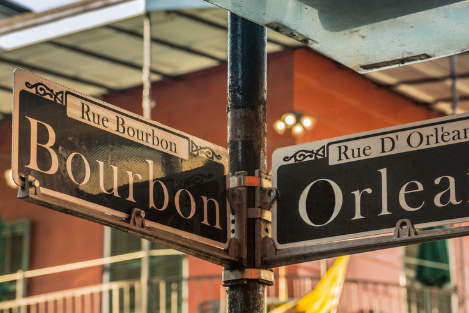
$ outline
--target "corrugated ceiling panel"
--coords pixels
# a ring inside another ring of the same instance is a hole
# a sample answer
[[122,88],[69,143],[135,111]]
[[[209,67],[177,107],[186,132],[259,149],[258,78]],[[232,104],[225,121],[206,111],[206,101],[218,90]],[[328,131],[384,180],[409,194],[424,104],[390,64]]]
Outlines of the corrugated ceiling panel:
[[0,91],[0,113],[2,113],[9,114],[12,110],[12,104],[13,100],[12,93],[1,90]]
[[165,72],[171,73],[174,75],[182,75],[188,73],[197,71],[218,65],[217,61],[185,52],[179,51],[172,49],[168,49],[161,46],[159,49],[152,49],[156,52],[152,54],[152,61],[153,67],[160,69]]
[[223,60],[227,60],[228,56],[227,46],[228,38],[227,33],[225,33],[224,36],[214,36],[211,38],[207,38],[203,41],[194,43],[192,47],[196,50],[205,52],[215,57],[219,58]]
[[166,23],[162,24],[153,24],[152,31],[156,37],[165,39],[169,41],[176,42],[183,45],[190,46],[196,43],[218,36],[222,38],[226,37],[226,31],[221,29],[214,28],[202,23],[182,17],[177,17]]
[[[102,27],[96,28],[56,39],[53,41],[70,46],[72,48],[61,48],[49,43],[42,43],[0,54],[1,57],[32,65],[64,75],[71,76],[67,79],[56,75],[42,73],[36,69],[35,73],[87,94],[98,96],[108,90],[72,80],[74,76],[91,83],[95,82],[116,89],[124,89],[141,85],[141,71],[143,48],[142,38],[111,28],[115,26],[141,34],[143,27],[143,17],[139,16]],[[166,41],[176,45],[194,50],[222,60],[226,60],[228,35],[226,29],[228,22],[228,13],[222,9],[197,9],[178,12],[151,12],[153,38]],[[216,60],[157,43],[152,43],[152,68],[169,75],[183,75],[220,64]],[[449,76],[449,58],[430,61],[368,74],[367,77],[383,85],[395,85],[405,81],[445,77]],[[412,85],[400,85],[392,89],[420,102],[430,102],[451,96],[451,87],[450,80]],[[267,48],[269,53],[281,50],[282,46],[275,43],[292,46],[302,46],[298,42],[278,33],[268,30],[269,41]],[[0,63],[0,86],[11,87],[14,65]],[[469,53],[457,56],[457,74],[469,73]],[[11,108],[11,95],[0,89],[0,112],[8,112]],[[458,84],[459,96],[469,96],[469,79],[460,78]],[[461,108],[469,111],[469,101],[461,101]],[[131,65],[120,64],[108,58],[122,61]],[[95,57],[86,54],[86,51],[101,55]],[[158,75],[152,75],[154,81],[162,78]],[[186,13],[194,18],[182,16]],[[73,47],[84,51],[73,51]],[[448,107],[448,103],[440,105]]]
[[411,65],[406,65],[408,66],[399,67],[381,71],[373,72],[365,74],[368,77],[379,82],[386,84],[396,84],[401,81],[405,81],[412,80],[428,78],[428,75],[419,70]]
[[464,54],[459,54],[456,59],[456,63],[457,67],[456,67],[458,75],[459,74],[469,73],[469,53],[462,53]]
[[12,65],[5,64],[1,62],[0,63],[0,85],[8,87],[12,87],[13,85],[13,72],[16,67]]
[[110,36],[115,36],[115,31],[109,28],[105,27],[100,27],[89,30],[84,31],[55,39],[54,41],[76,46],[84,46],[89,43],[98,42],[104,40]]
[[120,33],[116,31],[112,30],[107,37],[101,40],[90,41],[80,46],[81,48],[96,52],[119,59],[137,64],[142,64],[143,54],[143,40],[135,37]]
[[410,85],[401,85],[393,89],[393,90],[406,96],[419,102],[430,103],[434,102],[435,98],[422,91],[418,88],[414,86]]

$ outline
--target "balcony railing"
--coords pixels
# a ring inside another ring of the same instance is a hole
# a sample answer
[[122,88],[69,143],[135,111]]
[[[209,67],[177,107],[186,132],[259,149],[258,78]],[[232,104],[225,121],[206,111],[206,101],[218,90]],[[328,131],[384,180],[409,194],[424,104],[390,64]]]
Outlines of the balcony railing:
[[[119,281],[27,297],[22,297],[23,292],[19,290],[15,300],[0,302],[0,313],[133,313],[142,312],[142,299],[148,299],[147,312],[164,313],[224,313],[226,294],[219,275],[162,278],[151,278],[148,282],[148,297],[142,298],[142,282],[138,280]],[[346,280],[337,311],[337,313],[466,313],[462,311],[465,298],[453,291],[444,289],[415,286],[402,286],[395,284],[357,280]],[[268,306],[272,308],[280,303],[301,298],[315,287],[320,278],[316,277],[286,275],[280,278],[276,277],[275,285],[267,288]],[[22,288],[24,279],[67,271],[141,258],[145,254],[138,252],[125,255],[24,272],[8,275],[0,276],[0,282],[16,280],[18,289]],[[160,255],[169,251],[151,250],[150,255]]]

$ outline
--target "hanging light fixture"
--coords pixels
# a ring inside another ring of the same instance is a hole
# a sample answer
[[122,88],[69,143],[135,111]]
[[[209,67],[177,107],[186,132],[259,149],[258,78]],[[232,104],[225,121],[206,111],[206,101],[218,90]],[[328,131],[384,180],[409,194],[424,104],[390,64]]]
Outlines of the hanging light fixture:
[[309,116],[303,115],[301,118],[301,123],[304,128],[308,130],[313,128],[316,122],[316,118],[315,120],[314,118]]
[[305,131],[305,129],[301,123],[296,123],[292,128],[292,135],[296,137],[302,136]]
[[273,127],[280,135],[284,134],[286,129],[291,129],[292,135],[296,137],[300,136],[304,134],[306,130],[309,130],[313,128],[317,120],[311,116],[305,115],[301,112],[296,111],[292,111],[283,115],[281,119],[277,120],[274,124]]
[[290,128],[296,123],[297,119],[296,114],[294,112],[290,112],[285,114],[282,116],[282,119],[289,128]]
[[278,132],[276,133],[282,134],[284,133],[287,127],[286,123],[282,120],[277,120],[274,124],[274,129]]

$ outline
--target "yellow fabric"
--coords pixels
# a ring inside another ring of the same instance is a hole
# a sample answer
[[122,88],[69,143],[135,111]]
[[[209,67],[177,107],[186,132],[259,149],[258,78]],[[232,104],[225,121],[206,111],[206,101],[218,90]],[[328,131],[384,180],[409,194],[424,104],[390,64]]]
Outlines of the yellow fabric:
[[330,312],[337,307],[341,292],[344,282],[350,256],[343,256],[338,258],[337,258],[333,265],[321,279],[316,286],[315,289],[298,301],[292,301],[282,305],[269,312],[271,313],[303,312],[308,313],[326,313]]
[[284,313],[291,312],[291,309],[295,307],[297,302],[298,301],[292,301],[285,303],[274,309],[268,312],[271,313]]

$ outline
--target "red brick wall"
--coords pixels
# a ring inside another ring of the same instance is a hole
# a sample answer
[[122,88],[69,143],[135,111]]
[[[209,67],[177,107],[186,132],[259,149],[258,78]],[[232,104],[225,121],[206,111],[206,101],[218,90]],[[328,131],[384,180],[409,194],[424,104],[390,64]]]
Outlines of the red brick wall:
[[439,115],[425,107],[415,103],[385,88],[380,87],[368,80],[363,76],[328,59],[306,48],[295,51],[294,87],[295,91],[295,109],[317,117],[318,122],[314,129],[298,139],[298,143],[303,143],[397,125],[438,117]]
[[[7,186],[2,174],[11,167],[11,120],[0,121],[0,131],[2,135],[0,142],[0,175],[0,215],[5,222],[26,219],[31,220],[31,243],[29,269],[36,269],[99,258],[103,256],[103,226],[93,223],[55,211],[25,202],[17,199],[17,190]],[[72,271],[59,274],[49,275],[28,279],[28,295],[32,295],[74,288],[101,283],[102,279],[102,271],[100,267],[95,267],[87,269]]]
[[[227,100],[227,69],[225,65],[188,75],[176,80],[165,80],[152,85],[152,95],[156,102],[156,106],[152,111],[152,119],[163,124],[185,132],[223,147],[227,147],[227,116],[226,112]],[[279,136],[271,127],[275,120],[279,119],[284,112],[293,109],[293,51],[285,51],[268,56],[268,85],[267,89],[268,125],[268,156],[277,148],[295,143],[294,139],[290,136]],[[121,93],[114,93],[106,95],[103,99],[104,101],[142,115],[142,109],[141,105],[142,97],[141,86]]]

